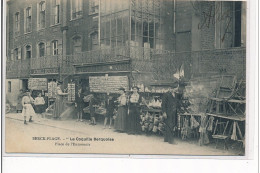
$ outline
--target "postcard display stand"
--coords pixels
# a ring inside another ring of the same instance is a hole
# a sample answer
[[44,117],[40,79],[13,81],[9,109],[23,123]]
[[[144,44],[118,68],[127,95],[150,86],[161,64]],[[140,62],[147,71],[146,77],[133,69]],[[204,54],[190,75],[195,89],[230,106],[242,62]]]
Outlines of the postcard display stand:
[[142,131],[147,134],[153,134],[162,135],[164,131],[164,126],[165,126],[164,122],[164,118],[162,114],[161,106],[163,94],[168,90],[166,88],[160,85],[158,85],[154,84],[148,87],[147,87],[143,85],[138,85],[139,89],[140,88],[139,92],[144,96],[146,104],[150,107],[148,107],[144,105],[142,107],[142,111],[140,117],[140,122]]
[[55,81],[52,81],[48,83],[48,108],[53,102],[54,104],[56,98],[56,94],[57,90],[56,92],[57,84]]
[[75,83],[69,83],[68,86],[68,102],[75,102]]

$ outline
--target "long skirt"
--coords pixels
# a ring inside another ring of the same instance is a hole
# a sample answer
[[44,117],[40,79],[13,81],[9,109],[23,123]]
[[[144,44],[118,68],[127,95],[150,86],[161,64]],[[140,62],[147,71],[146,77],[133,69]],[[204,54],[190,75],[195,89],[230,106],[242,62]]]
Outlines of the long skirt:
[[35,105],[35,112],[40,114],[44,112],[45,112],[45,105]]
[[57,97],[54,104],[54,116],[55,118],[59,118],[63,111],[64,111],[64,106],[65,108],[62,98]]
[[23,108],[22,113],[23,116],[34,116],[35,114],[35,112],[31,104],[25,104],[25,107],[27,108]]
[[126,107],[121,106],[121,107],[118,108],[117,116],[115,120],[115,123],[114,128],[119,131],[126,131],[126,118],[127,114]]
[[130,105],[129,110],[128,123],[128,133],[137,134],[141,132],[140,117],[140,110],[139,106],[134,105]]

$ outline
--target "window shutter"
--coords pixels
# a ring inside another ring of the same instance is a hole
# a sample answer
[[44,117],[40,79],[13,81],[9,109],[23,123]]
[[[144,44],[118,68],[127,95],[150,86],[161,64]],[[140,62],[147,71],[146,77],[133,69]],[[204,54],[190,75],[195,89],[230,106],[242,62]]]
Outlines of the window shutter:
[[28,32],[27,29],[27,23],[26,10],[28,8],[25,8],[24,11],[24,33]]
[[14,60],[14,50],[11,50],[10,60]]
[[23,51],[23,58],[26,59],[27,57],[27,51],[26,46],[24,46]]
[[18,48],[18,60],[21,60],[22,53],[21,48]]
[[40,12],[39,5],[41,4],[37,4],[37,28],[41,27],[40,26],[40,14],[39,16]]

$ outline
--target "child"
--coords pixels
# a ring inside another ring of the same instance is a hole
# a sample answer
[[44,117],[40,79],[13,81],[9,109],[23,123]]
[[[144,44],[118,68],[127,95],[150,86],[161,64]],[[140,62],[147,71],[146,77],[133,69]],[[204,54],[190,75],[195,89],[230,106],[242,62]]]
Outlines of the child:
[[113,96],[109,95],[109,92],[108,94],[108,98],[105,103],[106,109],[106,113],[104,123],[104,128],[105,130],[108,118],[110,119],[110,121],[109,130],[111,127],[113,118],[113,114],[115,107],[114,99]]
[[89,107],[91,119],[91,121],[90,125],[96,125],[95,115],[94,102],[94,97],[91,93],[91,95],[89,95]]

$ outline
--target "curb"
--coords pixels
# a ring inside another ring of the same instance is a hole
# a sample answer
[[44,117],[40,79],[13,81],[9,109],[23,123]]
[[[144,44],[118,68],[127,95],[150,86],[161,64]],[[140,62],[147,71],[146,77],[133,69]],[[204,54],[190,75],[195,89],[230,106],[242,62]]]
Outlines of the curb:
[[[74,132],[86,135],[88,134],[80,131],[73,130],[66,128],[61,127],[48,124],[44,123],[40,123],[39,121],[37,122],[38,121],[34,121],[29,124],[35,124],[39,125],[46,126],[59,129],[64,130],[71,131],[69,132]],[[22,121],[23,123],[24,120],[16,118],[6,117],[7,118],[13,120]]]

